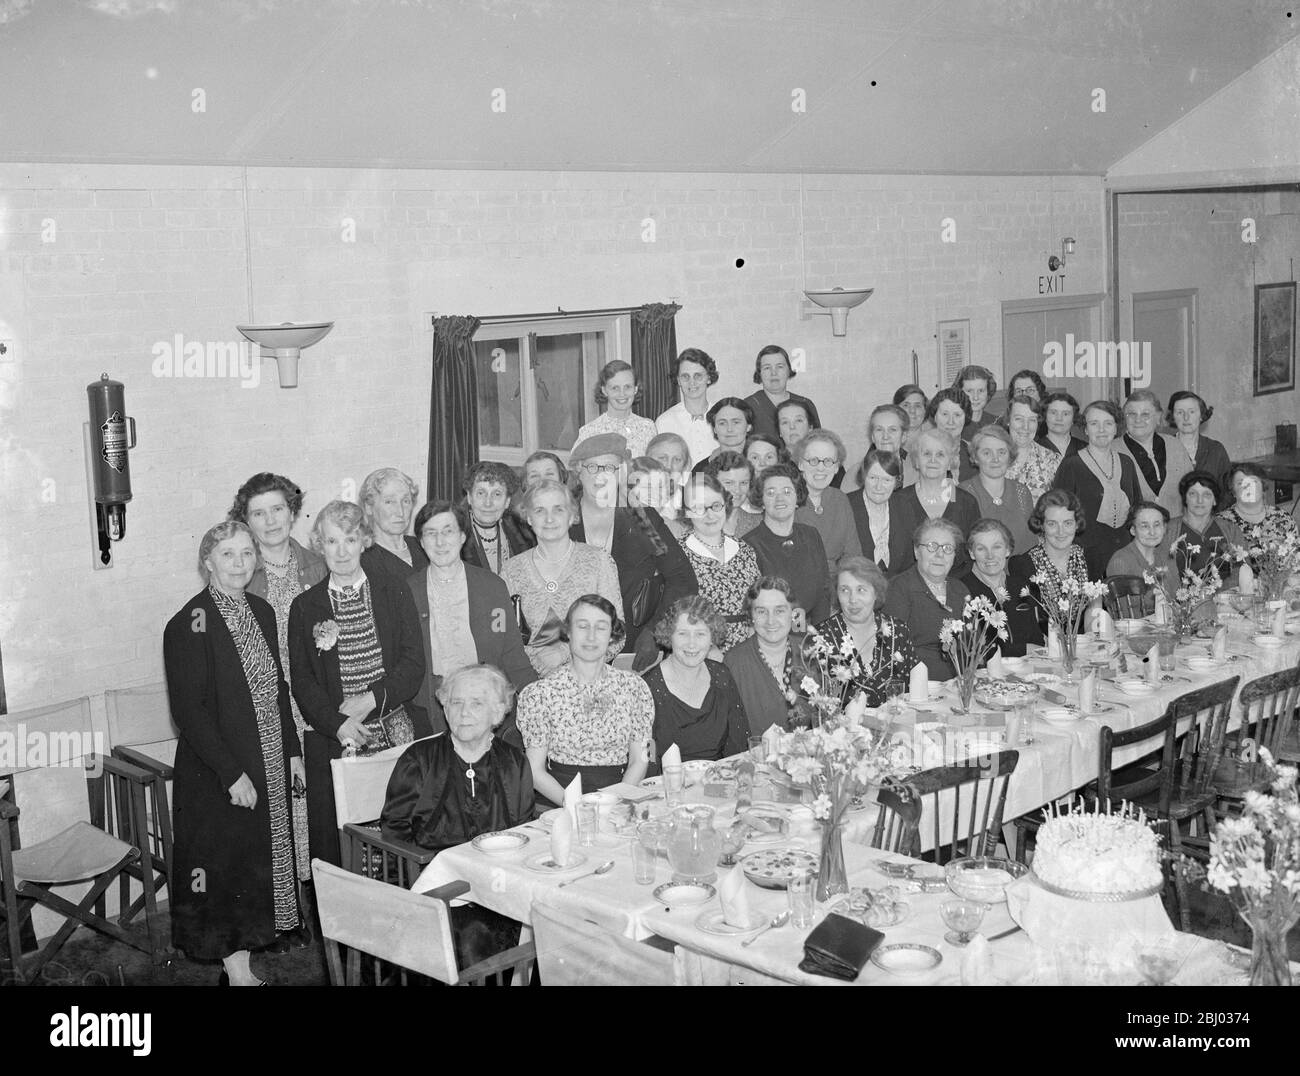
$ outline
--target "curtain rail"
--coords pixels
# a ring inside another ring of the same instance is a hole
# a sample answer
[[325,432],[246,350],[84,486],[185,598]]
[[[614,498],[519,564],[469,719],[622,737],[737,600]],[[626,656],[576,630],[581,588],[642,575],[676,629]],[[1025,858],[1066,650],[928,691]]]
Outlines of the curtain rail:
[[[479,319],[481,324],[510,323],[525,321],[534,321],[553,320],[559,318],[572,318],[629,314],[641,308],[637,307],[613,308],[567,311],[557,308],[556,312],[542,313],[531,313],[516,315],[506,315],[484,316]],[[430,326],[441,315],[435,312],[430,315]]]

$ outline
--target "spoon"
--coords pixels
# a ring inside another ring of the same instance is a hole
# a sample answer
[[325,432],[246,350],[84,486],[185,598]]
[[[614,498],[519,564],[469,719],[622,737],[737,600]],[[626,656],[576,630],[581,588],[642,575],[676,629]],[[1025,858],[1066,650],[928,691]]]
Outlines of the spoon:
[[742,942],[742,947],[747,947],[768,931],[772,929],[782,927],[790,918],[790,912],[786,910],[773,917],[770,921],[751,937]]
[[615,865],[615,861],[611,860],[601,864],[593,870],[576,876],[560,883],[555,888],[562,888],[586,877],[603,875],[612,870]]

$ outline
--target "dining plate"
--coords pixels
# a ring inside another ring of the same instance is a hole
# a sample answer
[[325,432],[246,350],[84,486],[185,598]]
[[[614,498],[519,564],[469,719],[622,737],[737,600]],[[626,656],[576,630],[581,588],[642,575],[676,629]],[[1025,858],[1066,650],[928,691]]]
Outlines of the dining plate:
[[667,907],[700,905],[710,900],[717,894],[715,888],[711,885],[700,883],[689,883],[667,882],[656,887],[653,891],[654,898]]
[[1195,655],[1191,655],[1186,659],[1186,663],[1189,669],[1196,672],[1206,672],[1215,670],[1223,667],[1226,663],[1226,659],[1223,661],[1217,661],[1212,658]]
[[1047,721],[1060,724],[1067,724],[1079,720],[1083,715],[1077,707],[1047,707],[1037,711],[1037,715]]
[[1156,690],[1155,686],[1144,680],[1115,680],[1115,687],[1124,693],[1136,697],[1152,695]]
[[871,962],[881,969],[892,974],[904,976],[923,974],[942,964],[943,957],[939,951],[929,946],[913,943],[897,943],[878,947],[871,955]]
[[770,826],[770,831],[750,826],[745,843],[762,844],[774,844],[788,839],[789,823],[789,810],[775,803],[755,803],[751,807],[737,810],[736,819],[741,820],[747,816]]
[[897,925],[905,920],[910,913],[910,904],[904,898],[901,886],[891,885],[882,888],[874,889],[863,887],[853,887],[829,906],[828,910],[856,920],[873,929],[884,930]]
[[1282,646],[1285,641],[1280,637],[1270,633],[1258,634],[1253,637],[1253,642],[1262,647],[1272,648]]
[[544,812],[538,817],[537,822],[547,831],[551,830],[560,814],[564,812],[565,808],[561,807],[555,807]]
[[754,934],[767,924],[768,918],[750,911],[750,922],[745,926],[736,926],[726,921],[724,912],[720,907],[703,912],[695,919],[695,926],[703,932],[713,935],[725,937],[741,937]]
[[564,865],[557,864],[549,850],[534,855],[525,860],[524,864],[527,869],[542,874],[557,874],[566,873],[580,867],[587,861],[587,857],[578,851],[570,851],[568,863]]
[[488,855],[503,855],[518,851],[529,843],[529,836],[516,832],[498,831],[481,834],[472,839],[471,844],[476,850]]
[[754,884],[767,889],[786,889],[791,876],[801,872],[815,872],[818,867],[818,857],[806,850],[786,847],[760,850],[747,855],[740,860],[743,873]]
[[1063,678],[1058,675],[1050,673],[1032,672],[1019,677],[1027,682],[1046,687],[1055,687],[1064,683]]

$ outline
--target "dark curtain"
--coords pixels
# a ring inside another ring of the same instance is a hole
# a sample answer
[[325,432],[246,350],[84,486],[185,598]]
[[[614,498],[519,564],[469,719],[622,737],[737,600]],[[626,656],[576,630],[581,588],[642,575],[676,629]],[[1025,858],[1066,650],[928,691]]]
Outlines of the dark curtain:
[[458,501],[463,480],[470,465],[479,458],[479,429],[477,409],[477,385],[472,338],[481,322],[474,316],[444,316],[435,319],[432,361],[432,380],[427,498]]
[[642,388],[641,398],[634,406],[634,410],[642,416],[653,420],[675,403],[675,389],[671,381],[671,365],[677,354],[674,319],[681,306],[676,304],[651,303],[633,311],[631,321],[631,364],[638,383]]

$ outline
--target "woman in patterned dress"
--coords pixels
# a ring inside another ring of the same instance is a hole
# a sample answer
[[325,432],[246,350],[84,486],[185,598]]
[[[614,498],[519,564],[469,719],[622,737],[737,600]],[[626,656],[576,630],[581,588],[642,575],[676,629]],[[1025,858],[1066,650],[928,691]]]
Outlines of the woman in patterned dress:
[[845,704],[862,692],[867,695],[867,706],[879,706],[887,700],[886,688],[890,681],[906,681],[918,659],[907,624],[880,612],[888,591],[888,582],[879,567],[868,558],[857,556],[842,561],[837,578],[837,595],[840,611],[815,626],[806,639],[804,653],[809,665],[824,670],[822,693],[832,695],[838,691]]
[[1226,530],[1234,527],[1246,549],[1261,548],[1295,540],[1299,537],[1296,524],[1290,515],[1276,507],[1267,505],[1264,496],[1265,474],[1257,465],[1247,462],[1233,464],[1229,472],[1229,481],[1234,503],[1217,517]]
[[1035,502],[1050,488],[1062,458],[1060,454],[1038,442],[1036,438],[1042,415],[1042,405],[1030,395],[1019,395],[1010,400],[1005,424],[1011,437],[1014,456],[1005,476],[1026,485]]
[[645,456],[649,442],[656,436],[655,422],[632,412],[633,404],[642,397],[642,388],[637,382],[632,366],[623,360],[612,360],[601,369],[594,393],[597,404],[606,406],[604,412],[596,419],[580,428],[574,444],[601,433],[613,433],[624,437],[632,457]]
[[[1050,605],[1060,598],[1063,580],[1073,578],[1081,586],[1091,578],[1086,555],[1083,548],[1074,539],[1085,530],[1086,522],[1082,503],[1077,495],[1065,489],[1051,489],[1040,498],[1029,520],[1029,530],[1040,538],[1039,544],[1012,559],[1008,568],[1009,574],[1030,579],[1028,587],[1042,603]],[[1048,624],[1040,606],[1036,615],[1041,629],[1046,631]]]
[[755,632],[726,653],[723,660],[733,677],[748,723],[750,736],[760,735],[773,725],[785,730],[807,722],[812,716],[806,707],[801,707],[801,686],[809,671],[803,656],[804,633],[793,631],[794,612],[797,602],[790,584],[780,577],[762,576],[752,585],[746,595],[745,609]]
[[693,527],[681,544],[697,579],[698,593],[709,599],[726,623],[726,630],[719,644],[720,651],[726,651],[749,636],[754,629],[744,608],[746,595],[750,587],[759,577],[757,558],[752,547],[725,534],[722,528],[732,509],[732,496],[713,475],[703,473],[693,475],[683,491],[687,515]]
[[275,613],[266,602],[245,592],[258,560],[253,536],[243,523],[226,521],[209,530],[200,543],[199,564],[208,585],[168,622],[164,635],[164,657],[171,713],[180,733],[174,769],[174,832],[175,878],[186,880],[170,894],[174,943],[192,959],[223,961],[222,984],[264,985],[250,969],[250,950],[266,947],[301,925],[295,880],[293,831],[289,803],[292,779],[304,780],[303,761],[277,651]]
[[570,659],[546,677],[525,687],[518,696],[517,721],[531,768],[533,784],[545,807],[563,803],[564,789],[580,774],[583,792],[596,791],[621,781],[636,785],[645,775],[654,715],[653,701],[644,679],[629,671],[614,669],[608,663],[622,649],[624,629],[613,602],[601,594],[587,593],[577,598],[566,611],[565,628]]
[[[290,533],[301,512],[304,496],[298,485],[281,475],[264,472],[253,476],[240,487],[228,515],[230,520],[247,524],[257,544],[259,563],[246,590],[270,603],[276,615],[278,654],[287,681],[292,684],[292,670],[288,644],[289,611],[294,599],[329,574],[322,558],[293,539]],[[301,885],[311,885],[311,875],[305,795],[295,794],[292,804],[297,876]],[[300,740],[306,729],[296,701],[290,695],[290,702],[295,728]],[[294,939],[305,945],[307,938]]]

